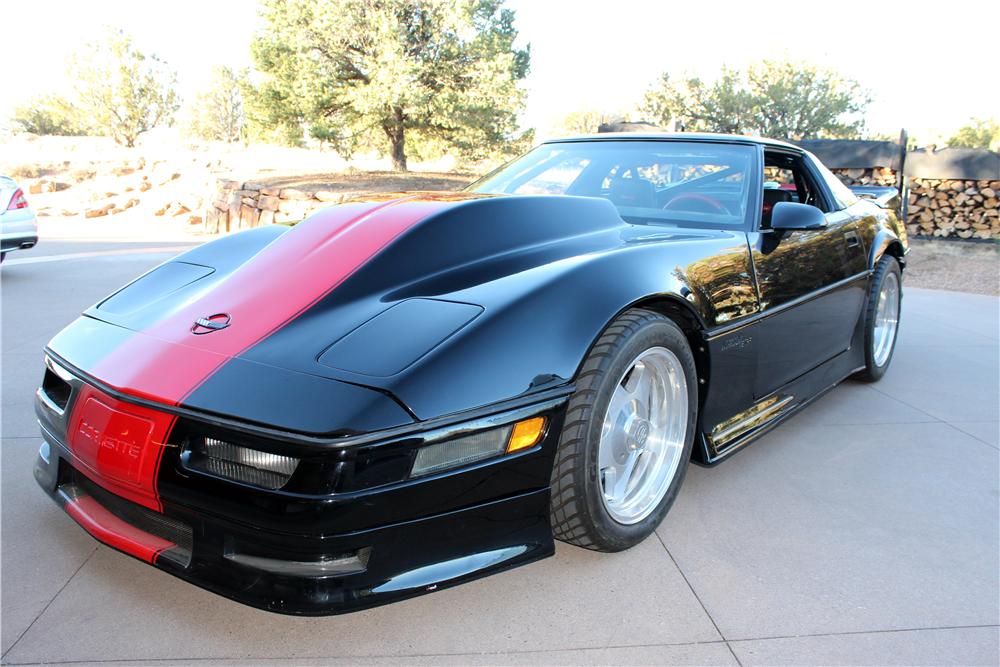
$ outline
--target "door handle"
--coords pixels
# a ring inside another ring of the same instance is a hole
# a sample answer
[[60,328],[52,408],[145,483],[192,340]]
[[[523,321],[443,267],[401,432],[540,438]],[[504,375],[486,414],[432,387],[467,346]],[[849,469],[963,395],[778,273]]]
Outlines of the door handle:
[[856,247],[860,245],[860,240],[857,234],[853,232],[845,232],[844,235],[846,242],[847,247],[851,248]]

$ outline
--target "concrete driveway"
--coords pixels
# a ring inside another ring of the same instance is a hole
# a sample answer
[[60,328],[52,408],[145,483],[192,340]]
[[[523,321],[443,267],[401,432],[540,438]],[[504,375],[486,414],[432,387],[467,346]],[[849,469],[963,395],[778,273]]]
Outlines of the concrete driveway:
[[178,250],[178,243],[96,245],[48,242],[31,252],[10,255],[2,273],[2,650],[5,663],[153,662],[283,664],[516,664],[663,663],[704,664],[998,664],[998,552],[998,418],[998,298],[913,289],[906,290],[899,345],[891,371],[876,386],[847,382],[736,457],[711,470],[693,466],[677,503],[655,536],[626,553],[607,555],[559,544],[555,558],[431,595],[347,616],[308,619],[279,616],[244,607],[196,588],[94,542],[37,489],[30,472],[38,443],[31,396],[40,378],[43,344],[85,306]]

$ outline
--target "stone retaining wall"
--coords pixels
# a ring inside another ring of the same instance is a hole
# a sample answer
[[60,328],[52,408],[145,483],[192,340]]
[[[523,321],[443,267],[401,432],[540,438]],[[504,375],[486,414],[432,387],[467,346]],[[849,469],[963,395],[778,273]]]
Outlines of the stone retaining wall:
[[207,233],[225,233],[278,223],[294,223],[302,220],[318,210],[338,203],[357,194],[356,192],[337,192],[326,190],[311,192],[295,188],[285,188],[258,183],[221,179],[217,181],[216,191],[204,212],[204,228]]

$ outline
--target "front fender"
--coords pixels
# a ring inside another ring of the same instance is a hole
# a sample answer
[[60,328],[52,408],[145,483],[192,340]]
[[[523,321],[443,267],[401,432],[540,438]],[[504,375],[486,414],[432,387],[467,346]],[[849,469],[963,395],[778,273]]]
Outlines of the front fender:
[[686,306],[703,329],[732,321],[758,310],[745,238],[742,234],[712,233],[697,235],[651,235],[647,227],[613,252],[567,258],[449,295],[452,300],[483,305],[485,311],[457,334],[438,347],[403,374],[389,379],[383,387],[401,400],[419,419],[427,419],[510,399],[529,393],[570,383],[596,339],[616,316],[632,305],[652,298],[673,299]]

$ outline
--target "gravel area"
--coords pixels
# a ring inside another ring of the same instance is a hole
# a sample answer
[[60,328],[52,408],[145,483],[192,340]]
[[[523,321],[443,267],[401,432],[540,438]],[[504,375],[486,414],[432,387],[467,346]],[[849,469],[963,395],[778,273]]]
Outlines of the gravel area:
[[939,240],[910,240],[905,282],[907,286],[956,291],[996,296],[1000,294],[1000,243],[994,242],[983,243]]

